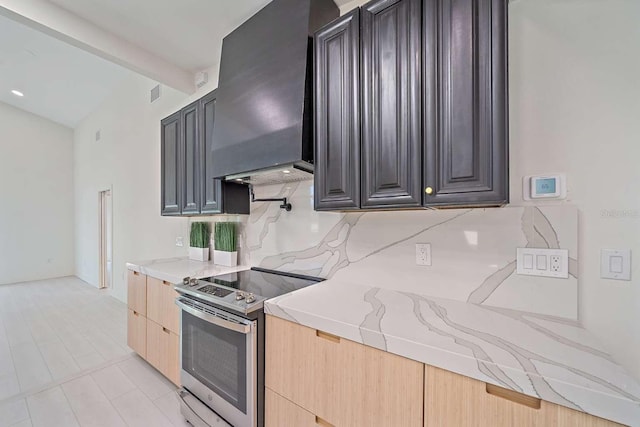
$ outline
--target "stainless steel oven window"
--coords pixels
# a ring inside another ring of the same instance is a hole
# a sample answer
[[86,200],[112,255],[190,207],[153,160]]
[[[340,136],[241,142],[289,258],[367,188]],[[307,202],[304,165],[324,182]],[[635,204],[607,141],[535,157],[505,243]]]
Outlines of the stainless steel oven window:
[[182,369],[243,413],[247,414],[247,374],[247,342],[246,335],[215,325],[183,311],[182,322]]

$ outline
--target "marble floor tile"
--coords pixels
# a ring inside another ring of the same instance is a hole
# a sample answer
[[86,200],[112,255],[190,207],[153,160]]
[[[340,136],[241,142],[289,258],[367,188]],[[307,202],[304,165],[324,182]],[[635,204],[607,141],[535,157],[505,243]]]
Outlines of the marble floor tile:
[[137,388],[117,366],[110,366],[108,367],[97,371],[91,374],[91,376],[100,388],[107,398],[111,400]]
[[40,345],[39,346],[40,351],[51,374],[54,379],[61,379],[80,371],[81,369],[62,342],[48,342]]
[[149,398],[139,390],[134,390],[112,401],[114,405],[129,427],[147,427],[151,426],[158,427],[172,427],[171,422]]
[[126,427],[125,423],[109,400],[90,375],[87,375],[68,382],[62,385],[62,388],[80,425],[84,427]]
[[122,362],[117,365],[121,370],[148,398],[153,400],[165,395],[171,391],[175,390],[175,386],[168,380],[146,362],[138,356],[135,356]]
[[59,386],[28,397],[27,402],[32,423],[34,427],[75,427],[79,425],[71,407],[61,387]]
[[10,401],[0,404],[0,427],[7,427],[12,426],[20,422],[30,419],[25,399],[19,399],[21,400]]
[[36,387],[40,387],[52,382],[53,379],[40,351],[34,342],[19,345],[11,349],[15,369],[20,386],[21,391],[29,390]]
[[190,425],[185,419],[180,412],[180,404],[177,395],[178,394],[174,391],[153,401],[154,403],[171,422],[174,426],[179,427],[189,427]]

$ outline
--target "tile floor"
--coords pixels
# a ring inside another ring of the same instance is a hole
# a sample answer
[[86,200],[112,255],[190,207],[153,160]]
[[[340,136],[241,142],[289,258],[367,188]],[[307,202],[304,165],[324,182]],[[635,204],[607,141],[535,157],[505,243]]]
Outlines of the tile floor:
[[74,277],[56,279],[0,286],[0,427],[47,426],[57,427],[76,426],[188,426],[180,414],[175,386],[129,349],[126,344],[126,305]]

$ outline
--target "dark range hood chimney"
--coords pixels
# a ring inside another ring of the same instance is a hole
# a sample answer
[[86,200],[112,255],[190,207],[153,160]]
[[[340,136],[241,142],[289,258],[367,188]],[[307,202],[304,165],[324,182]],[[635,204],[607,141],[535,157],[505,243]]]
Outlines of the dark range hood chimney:
[[313,60],[312,35],[317,29],[340,15],[338,9],[332,0],[274,0],[225,38],[223,44],[213,139],[213,172],[217,177],[240,180],[256,184],[282,182],[307,178],[313,170],[313,95]]

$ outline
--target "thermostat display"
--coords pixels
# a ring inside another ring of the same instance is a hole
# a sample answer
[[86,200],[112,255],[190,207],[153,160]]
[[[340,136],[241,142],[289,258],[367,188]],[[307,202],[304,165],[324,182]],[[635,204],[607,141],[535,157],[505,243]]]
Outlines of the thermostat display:
[[555,178],[534,178],[535,182],[535,193],[538,195],[547,195],[556,193],[557,183]]
[[564,174],[552,174],[554,175],[534,176],[525,176],[523,183],[523,195],[525,200],[540,199],[562,199],[566,198],[566,180]]

